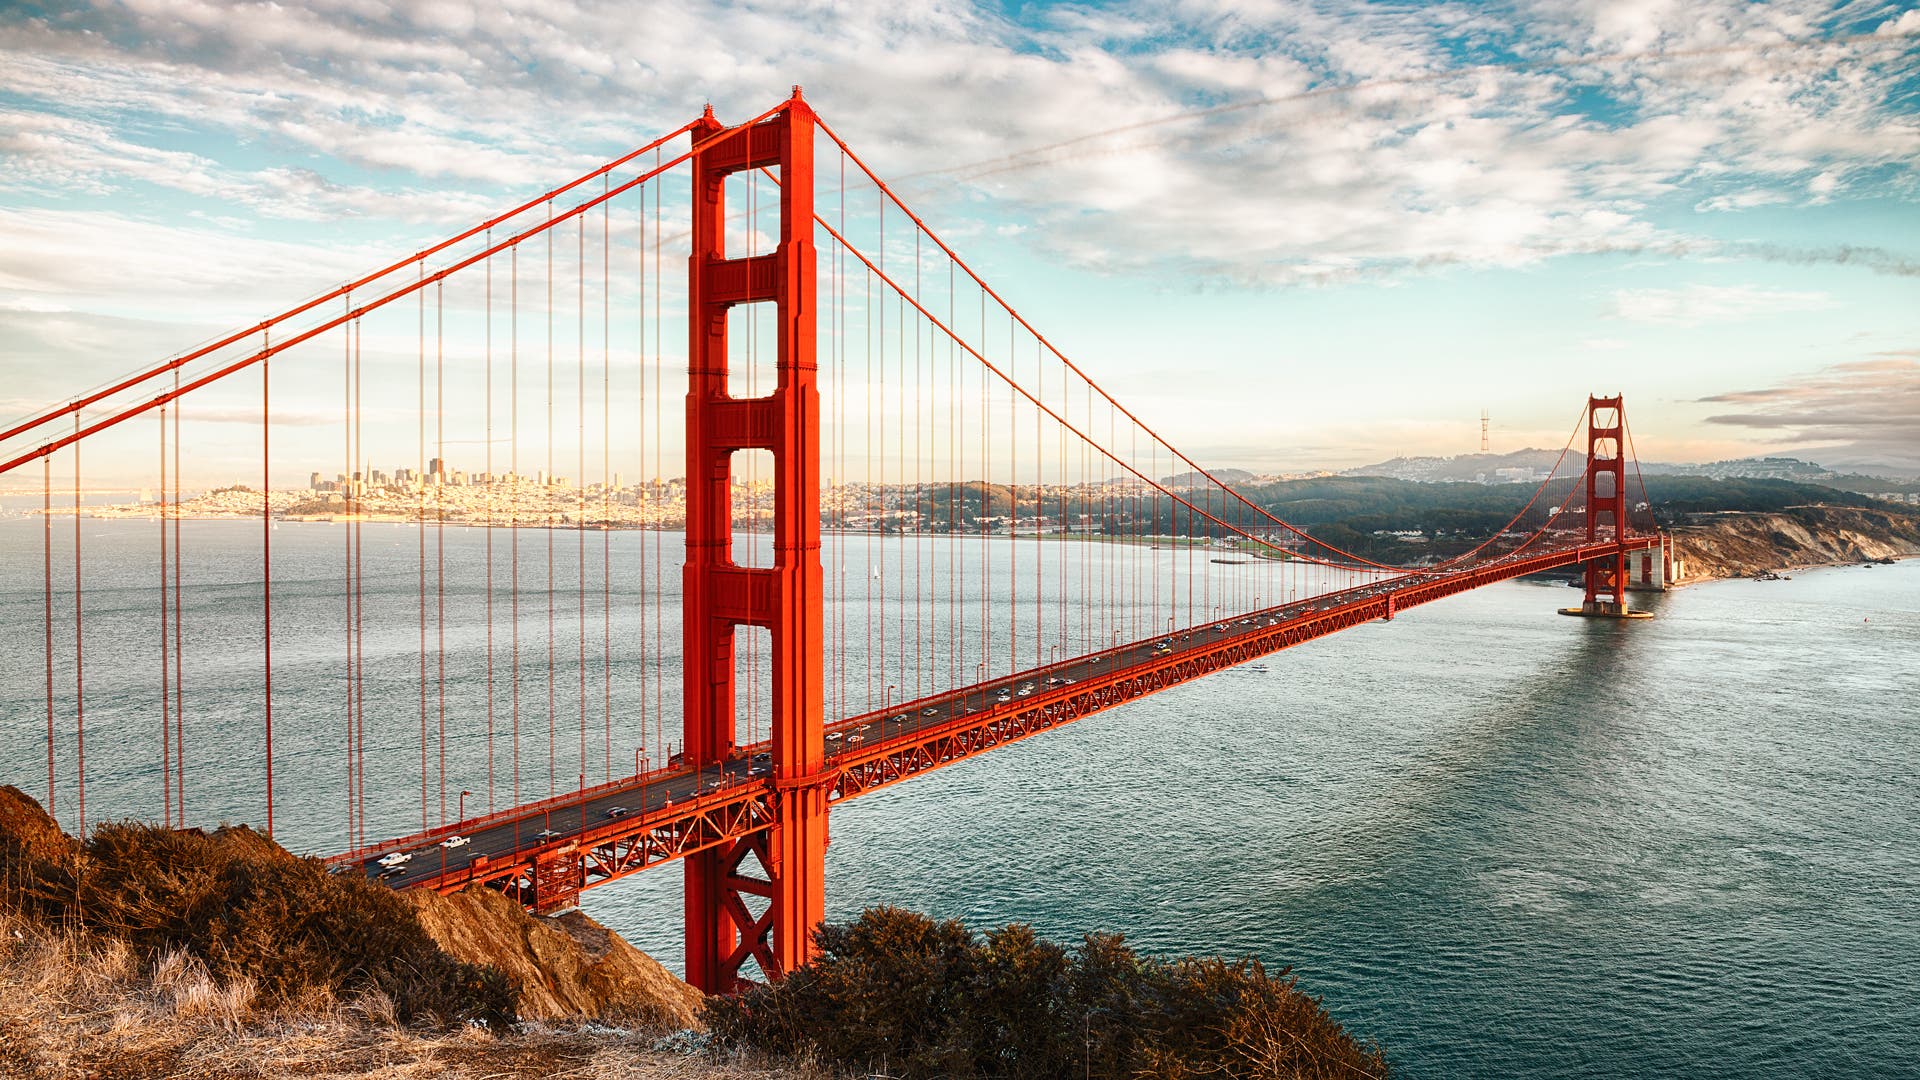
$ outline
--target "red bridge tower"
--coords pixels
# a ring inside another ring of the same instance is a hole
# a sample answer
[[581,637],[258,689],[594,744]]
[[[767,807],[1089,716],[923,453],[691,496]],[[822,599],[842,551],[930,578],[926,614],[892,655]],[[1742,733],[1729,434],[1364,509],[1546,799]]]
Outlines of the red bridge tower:
[[1586,544],[1614,543],[1613,552],[1585,563],[1585,597],[1581,607],[1561,609],[1563,614],[1621,618],[1649,618],[1648,613],[1631,611],[1624,592],[1629,581],[1627,539],[1631,533],[1624,475],[1624,413],[1622,396],[1607,397],[1590,396],[1588,407],[1589,442],[1585,492]]
[[[707,113],[693,130],[693,248],[689,266],[690,380],[687,402],[687,528],[684,598],[685,764],[717,766],[735,751],[735,626],[768,627],[772,650],[771,749],[778,810],[772,827],[685,860],[686,977],[710,994],[734,989],[750,956],[771,979],[806,962],[814,927],[824,918],[824,855],[827,842],[826,792],[815,782],[823,767],[823,582],[819,528],[819,396],[816,378],[813,115],[796,86],[791,100],[772,119],[727,130]],[[772,451],[775,483],[774,566],[743,568],[733,562],[730,493],[732,456],[747,448]],[[725,179],[734,172],[776,168],[780,189],[779,242],[772,254],[728,259],[725,242]],[[743,400],[728,392],[728,312],[736,304],[774,303],[777,316],[777,385],[769,396]]]

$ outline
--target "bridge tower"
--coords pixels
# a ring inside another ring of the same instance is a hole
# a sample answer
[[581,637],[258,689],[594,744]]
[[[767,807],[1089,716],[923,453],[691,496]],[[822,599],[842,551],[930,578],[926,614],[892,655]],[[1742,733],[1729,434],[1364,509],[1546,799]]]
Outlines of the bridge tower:
[[1609,397],[1590,396],[1588,406],[1588,458],[1585,493],[1586,541],[1589,546],[1605,543],[1614,544],[1612,552],[1585,562],[1585,595],[1582,607],[1562,609],[1563,614],[1621,618],[1647,617],[1646,613],[1631,611],[1624,594],[1629,580],[1627,541],[1630,531],[1624,471],[1625,457],[1623,396]]
[[[735,752],[735,627],[745,625],[769,628],[773,655],[770,729],[776,812],[773,826],[725,846],[698,853],[684,862],[688,981],[708,993],[734,990],[750,957],[772,979],[806,962],[814,928],[824,917],[825,792],[813,781],[823,769],[823,582],[819,528],[819,396],[816,377],[816,266],[813,242],[815,117],[797,87],[781,111],[765,121],[726,130],[708,110],[693,130],[693,236],[689,270],[689,388],[687,400],[687,533],[684,575],[684,763],[715,767]],[[769,568],[741,567],[733,561],[730,492],[733,454],[750,448],[774,455],[775,505],[774,564]],[[779,241],[771,254],[727,258],[725,180],[735,172],[776,169],[780,187]],[[777,324],[776,388],[765,398],[736,398],[729,393],[728,314],[733,305],[775,304]]]

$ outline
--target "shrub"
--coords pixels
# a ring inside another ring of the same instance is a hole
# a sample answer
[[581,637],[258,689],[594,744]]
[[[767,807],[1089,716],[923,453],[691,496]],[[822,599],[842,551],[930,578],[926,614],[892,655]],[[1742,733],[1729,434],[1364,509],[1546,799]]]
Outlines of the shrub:
[[1139,957],[1118,935],[1090,935],[1071,952],[1016,923],[978,936],[956,921],[939,922],[899,908],[871,908],[853,923],[820,927],[816,960],[778,983],[709,1001],[706,1018],[718,1044],[911,1077],[1146,1077],[1343,1078],[1387,1076],[1379,1046],[1355,1042],[1285,970],[1272,976],[1255,960],[1184,959],[1170,962]]
[[339,997],[377,995],[390,1001],[393,1016],[401,1023],[478,1021],[501,1026],[514,1020],[514,990],[497,969],[457,961],[441,950],[421,927],[410,904],[392,891],[355,874],[331,875],[318,859],[298,859],[243,826],[209,833],[124,823],[100,826],[70,858],[47,857],[0,829],[0,860],[7,864],[5,905],[40,924],[124,942],[151,964],[177,952],[197,961],[217,980],[230,986],[248,979],[266,1000],[291,1001],[318,993]]

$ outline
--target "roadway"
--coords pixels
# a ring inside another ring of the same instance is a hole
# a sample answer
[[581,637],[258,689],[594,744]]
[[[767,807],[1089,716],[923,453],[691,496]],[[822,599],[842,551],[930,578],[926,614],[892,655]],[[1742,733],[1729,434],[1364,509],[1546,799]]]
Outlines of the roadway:
[[[576,836],[622,818],[651,819],[700,795],[746,784],[771,784],[768,743],[746,745],[721,766],[662,768],[582,791],[564,792],[543,802],[379,845],[331,860],[337,873],[354,870],[399,888],[459,877],[478,857],[524,859],[530,851],[563,845]],[[1223,642],[1340,609],[1368,604],[1386,595],[1436,581],[1436,574],[1408,573],[1247,613],[1130,643],[830,724],[825,734],[825,752],[830,769],[838,759],[868,756],[894,742],[914,742],[923,730],[960,718],[1019,706],[1030,697],[1187,653],[1213,650]],[[1558,549],[1550,547],[1475,564],[1475,570],[1498,570],[1504,565],[1535,562]],[[407,857],[394,866],[380,864],[397,852]],[[462,840],[449,848],[445,842],[456,835]]]

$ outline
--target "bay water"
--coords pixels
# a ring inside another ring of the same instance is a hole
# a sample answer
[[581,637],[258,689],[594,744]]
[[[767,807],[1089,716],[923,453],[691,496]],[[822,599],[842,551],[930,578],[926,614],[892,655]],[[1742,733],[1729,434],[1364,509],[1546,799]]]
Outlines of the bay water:
[[[1627,623],[1559,617],[1574,590],[1524,582],[1488,587],[1236,668],[849,803],[832,814],[827,893],[831,918],[890,903],[984,927],[1019,920],[1067,943],[1090,931],[1119,931],[1146,953],[1250,955],[1293,974],[1359,1037],[1379,1039],[1402,1076],[1915,1076],[1920,1059],[1920,562],[1802,572],[1785,582],[1712,582],[1638,600],[1658,617]],[[190,821],[259,821],[258,522],[188,522]],[[343,835],[338,527],[289,525],[275,532],[277,837],[296,850],[334,851]],[[85,520],[89,821],[158,815],[157,569],[147,522]],[[553,690],[562,719],[602,695],[624,703],[600,730],[560,725],[550,760],[546,677],[527,692],[523,798],[627,768],[643,742],[656,753],[679,680],[677,662],[632,654],[635,634],[677,641],[678,538],[615,533],[606,556],[660,582],[651,602],[610,616],[608,636],[558,634],[561,657],[604,647],[605,681]],[[415,685],[416,529],[367,525],[370,701],[368,787],[376,791],[371,838],[416,828],[422,802]],[[46,796],[43,534],[37,519],[0,520],[0,781]],[[484,748],[475,719],[489,700],[473,650],[488,650],[485,610],[456,577],[449,619],[452,786],[476,792]],[[679,870],[669,866],[586,893],[584,909],[675,968],[681,962]],[[74,825],[70,522],[56,523],[56,810]],[[521,615],[529,666],[546,662],[546,598]],[[475,566],[486,531],[448,530],[451,564]],[[830,693],[861,706],[865,665],[829,675]],[[545,540],[523,535],[523,572],[544,584]],[[1111,545],[1073,544],[1060,558],[1112,561]],[[493,798],[512,797],[498,740]],[[977,646],[955,640],[953,667],[972,669]],[[567,553],[577,537],[559,541],[562,582],[580,568]]]

